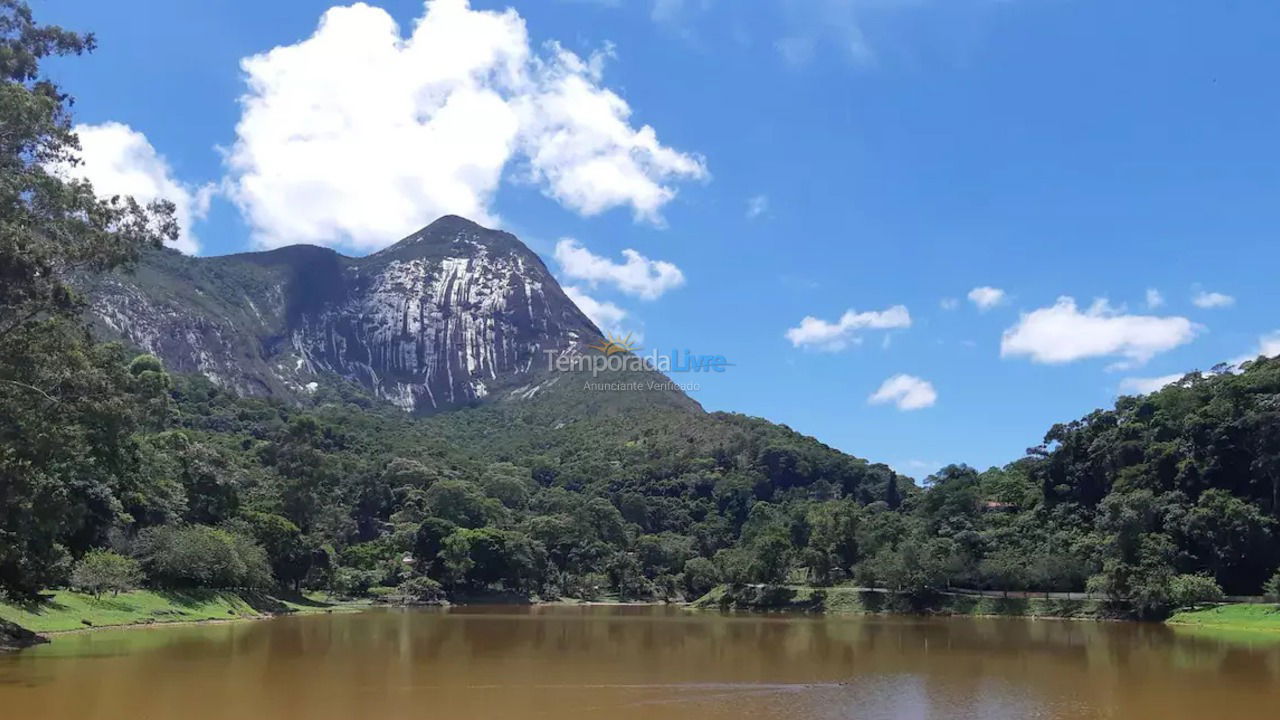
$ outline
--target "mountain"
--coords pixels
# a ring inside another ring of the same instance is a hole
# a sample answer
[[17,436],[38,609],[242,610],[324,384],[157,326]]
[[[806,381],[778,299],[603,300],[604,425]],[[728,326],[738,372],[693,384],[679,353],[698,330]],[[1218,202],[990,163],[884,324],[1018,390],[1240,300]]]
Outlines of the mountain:
[[[426,414],[496,399],[526,399],[561,383],[549,370],[547,353],[580,353],[601,340],[601,332],[567,296],[538,256],[511,234],[482,227],[464,218],[446,215],[384,250],[365,257],[348,257],[326,248],[304,245],[218,257],[196,258],[165,249],[146,256],[133,271],[96,278],[87,288],[95,325],[101,337],[124,340],[163,359],[171,371],[203,373],[217,384],[244,394],[288,396],[311,392],[332,377],[348,380],[405,410]],[[676,391],[659,393],[665,403],[697,408],[696,403]]]

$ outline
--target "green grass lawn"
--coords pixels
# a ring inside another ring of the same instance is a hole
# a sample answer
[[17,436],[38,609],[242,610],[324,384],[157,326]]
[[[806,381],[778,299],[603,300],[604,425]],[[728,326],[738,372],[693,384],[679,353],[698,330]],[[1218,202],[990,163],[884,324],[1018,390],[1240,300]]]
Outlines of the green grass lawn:
[[1270,604],[1232,604],[1198,610],[1181,612],[1174,615],[1166,622],[1170,624],[1235,630],[1266,631],[1280,632],[1280,605]]
[[140,590],[97,598],[87,594],[63,590],[46,595],[44,601],[34,606],[19,606],[0,604],[0,617],[36,632],[54,632],[98,627],[173,622],[188,622],[255,618],[273,614],[323,612],[353,609],[353,604],[332,602],[320,597],[294,596],[274,597],[259,593],[246,593],[218,590],[186,590],[174,591]]

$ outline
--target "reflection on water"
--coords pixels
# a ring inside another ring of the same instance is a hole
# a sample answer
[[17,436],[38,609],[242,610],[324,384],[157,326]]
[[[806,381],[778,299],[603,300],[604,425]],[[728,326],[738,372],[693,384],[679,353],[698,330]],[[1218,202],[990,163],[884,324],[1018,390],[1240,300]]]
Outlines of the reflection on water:
[[53,644],[0,658],[0,717],[73,719],[98,718],[266,719],[409,718],[817,718],[901,719],[948,718],[1016,719],[1280,717],[1280,644],[1244,644],[1182,634],[1160,625],[992,619],[837,618],[725,615],[662,607],[486,607],[443,610],[381,610],[358,614],[285,618],[261,622],[101,632],[57,638]]

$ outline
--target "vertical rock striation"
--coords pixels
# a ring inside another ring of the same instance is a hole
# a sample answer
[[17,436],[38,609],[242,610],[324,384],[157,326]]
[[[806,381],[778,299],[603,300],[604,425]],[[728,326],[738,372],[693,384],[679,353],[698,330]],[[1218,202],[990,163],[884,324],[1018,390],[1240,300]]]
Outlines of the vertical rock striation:
[[540,259],[511,234],[483,228],[463,218],[447,216],[377,253],[363,258],[349,258],[327,249],[305,245],[213,258],[189,258],[167,250],[147,257],[136,271],[94,281],[88,292],[98,328],[104,336],[118,337],[159,356],[174,370],[203,373],[215,382],[246,394],[306,393],[331,374],[355,381],[407,411],[431,412],[474,404],[497,391],[523,386],[540,367],[545,350],[568,350],[596,340],[601,333],[565,294]]

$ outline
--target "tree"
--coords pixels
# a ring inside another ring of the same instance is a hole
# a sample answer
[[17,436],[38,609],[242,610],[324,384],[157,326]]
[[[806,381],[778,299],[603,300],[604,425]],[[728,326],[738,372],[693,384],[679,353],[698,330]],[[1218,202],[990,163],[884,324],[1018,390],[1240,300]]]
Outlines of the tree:
[[692,599],[700,597],[708,592],[719,583],[720,578],[715,566],[711,561],[703,557],[694,557],[685,562],[683,572],[683,583],[687,598]]
[[490,520],[501,512],[499,503],[485,496],[475,484],[462,480],[441,480],[432,485],[426,492],[425,497],[427,509],[430,514],[464,528],[477,528],[486,525]]
[[98,199],[89,182],[67,178],[79,161],[68,96],[41,75],[41,64],[47,57],[79,55],[94,48],[94,37],[36,23],[27,4],[18,0],[0,0],[0,197],[0,488],[0,591],[26,595],[57,579],[59,565],[70,552],[89,548],[115,521],[130,454],[127,448],[137,410],[126,395],[130,382],[118,352],[92,346],[79,315],[83,302],[67,283],[72,274],[99,272],[130,262],[143,250],[177,237],[172,204],[163,202],[144,207],[129,198]]
[[224,529],[196,525],[183,527],[164,526],[147,529],[138,536],[135,553],[153,581],[174,586],[191,586],[217,588],[265,588],[272,584],[271,568],[265,551],[251,538]]
[[71,587],[93,594],[98,599],[104,591],[110,591],[114,594],[134,589],[142,582],[143,574],[139,563],[132,558],[120,555],[108,550],[96,549],[90,551],[76,563],[71,576]]
[[1170,600],[1173,608],[1189,608],[1208,603],[1223,601],[1224,595],[1222,589],[1214,579],[1206,575],[1192,574],[1175,575],[1170,582]]
[[849,575],[854,564],[860,559],[858,540],[860,509],[853,501],[835,501],[820,504],[813,508],[808,515],[810,530],[807,558],[810,572],[816,583],[825,584],[839,577]]
[[788,538],[778,533],[768,533],[756,539],[752,547],[751,576],[755,581],[765,583],[785,583],[789,569],[793,546]]
[[1280,570],[1273,574],[1263,586],[1263,593],[1267,600],[1271,602],[1280,602]]

